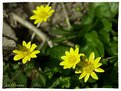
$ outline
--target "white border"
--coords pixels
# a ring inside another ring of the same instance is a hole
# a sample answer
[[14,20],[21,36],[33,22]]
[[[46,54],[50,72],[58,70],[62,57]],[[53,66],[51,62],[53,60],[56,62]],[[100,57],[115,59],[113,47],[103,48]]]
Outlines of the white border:
[[[1,58],[0,63],[0,68],[1,66],[0,71],[0,91],[3,90],[8,90],[6,91],[10,90],[14,91],[17,90],[22,91],[20,90],[25,90],[30,91],[28,90],[36,91],[34,90],[38,91],[42,91],[40,90],[47,91],[70,91],[74,90],[75,91],[75,89],[50,89],[34,88],[28,88],[30,89],[26,88],[19,88],[3,89],[2,87],[3,71],[3,63],[2,48],[2,37],[3,21],[3,13],[0,13],[0,30],[1,28],[0,33],[0,60]],[[119,73],[119,81],[118,79],[119,84],[118,89],[112,88],[96,88],[80,89],[76,89],[76,91],[98,91],[96,90],[101,91],[121,91],[121,83],[120,85],[121,77],[121,72],[120,74],[121,70],[121,61],[120,57],[121,53],[121,47],[120,49],[121,45],[120,41],[121,37],[120,35],[121,33],[121,3],[119,3],[119,11],[118,26],[118,56],[119,54],[118,59],[118,63],[119,71],[118,69]],[[57,0],[52,1],[54,0],[43,0],[45,1],[41,0],[0,0],[0,11],[3,12],[3,3],[5,3],[10,2],[8,3],[17,2],[120,2],[120,0],[59,0],[61,1]]]
[[1,0],[1,2],[119,2],[121,0]]

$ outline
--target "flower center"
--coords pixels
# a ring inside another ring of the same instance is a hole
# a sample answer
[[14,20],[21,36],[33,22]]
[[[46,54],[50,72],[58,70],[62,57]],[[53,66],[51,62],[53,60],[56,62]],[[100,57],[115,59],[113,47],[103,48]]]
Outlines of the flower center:
[[83,69],[85,72],[90,73],[95,69],[94,64],[91,62],[85,62]]
[[74,63],[77,59],[78,58],[74,55],[70,55],[70,57],[68,57],[68,60],[72,63]]
[[39,15],[39,17],[44,18],[47,16],[47,12],[43,10],[42,10]]
[[31,54],[30,50],[28,48],[24,47],[21,49],[23,51],[23,55],[26,56]]

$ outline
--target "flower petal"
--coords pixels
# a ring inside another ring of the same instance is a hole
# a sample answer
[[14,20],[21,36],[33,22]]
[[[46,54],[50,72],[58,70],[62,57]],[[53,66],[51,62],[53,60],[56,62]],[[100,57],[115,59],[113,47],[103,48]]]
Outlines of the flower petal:
[[36,50],[31,53],[33,54],[37,54],[41,52],[38,50]]
[[30,47],[30,52],[31,52],[38,46],[36,44],[32,44],[31,49]]
[[76,74],[78,74],[82,73],[82,71],[75,71]]
[[104,72],[104,70],[100,68],[95,69],[96,72]]
[[67,51],[65,51],[65,55],[66,53],[67,57],[70,53]]
[[99,62],[101,58],[102,57],[99,57],[95,59],[94,62],[95,63],[99,63]]
[[86,72],[82,72],[82,73],[79,77],[79,79],[82,79],[86,74]]
[[73,66],[71,64],[67,65],[68,64],[64,65],[63,69],[64,67],[64,69],[71,68]]
[[71,66],[74,70],[73,65],[73,63],[68,63],[70,64],[66,65],[68,69],[69,68],[70,70]]
[[53,14],[52,13],[56,12],[54,11],[56,10],[50,10],[48,14],[49,16]]
[[91,77],[97,80],[98,80],[98,78],[95,72],[92,72],[91,75]]
[[22,61],[24,65],[27,61],[28,60],[30,59],[29,56],[27,56],[22,59]]
[[48,12],[49,12],[51,8],[51,6],[50,8],[47,4],[45,8],[47,13]]
[[77,64],[73,64],[72,68],[75,69],[76,65]]
[[26,46],[26,48],[30,49],[31,45],[31,42],[28,42]]
[[97,63],[93,65],[96,67],[94,68],[97,68],[101,66],[103,64],[101,63]]
[[85,84],[89,78],[89,76],[91,75],[87,74],[84,79]]
[[22,51],[17,50],[13,50],[13,53],[20,54]]
[[33,12],[36,16],[38,13],[38,11],[37,10],[33,10]]
[[31,53],[30,56],[32,58],[37,58],[37,56],[35,54]]
[[92,52],[89,57],[89,61],[93,61],[95,57],[95,56],[94,52]]
[[22,45],[26,47],[26,45],[27,45],[25,41],[24,42],[23,40]]
[[45,19],[42,21],[47,22],[47,18],[43,18]]
[[[38,6],[36,7],[37,11],[40,11],[41,9],[42,8]],[[43,5],[42,4],[42,6],[43,6]]]
[[42,19],[36,19],[34,23],[34,24],[41,23],[42,23]]
[[44,6],[42,6],[44,5],[40,6],[40,10],[45,10]]
[[62,63],[61,61],[59,65],[61,65],[62,66],[67,64],[67,61],[62,61]]
[[25,56],[21,54],[17,54],[19,55],[15,55],[13,59],[14,60],[16,61],[21,59]]
[[78,54],[79,53],[79,49],[78,46],[75,50],[75,53]]
[[37,15],[34,15],[30,17],[30,21],[31,20],[37,19]]
[[80,56],[82,61],[85,61],[86,57],[85,54],[81,53],[79,54]]
[[62,56],[61,59],[64,60],[66,59],[66,56]]
[[73,53],[74,51],[74,49],[72,48],[70,48],[70,53]]

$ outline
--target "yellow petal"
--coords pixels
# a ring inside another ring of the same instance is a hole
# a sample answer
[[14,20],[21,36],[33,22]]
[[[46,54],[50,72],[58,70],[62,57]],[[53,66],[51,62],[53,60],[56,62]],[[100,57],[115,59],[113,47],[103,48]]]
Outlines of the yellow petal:
[[69,63],[68,65],[67,63],[67,68],[69,68],[70,70],[71,66],[74,70],[73,65],[73,63]]
[[65,66],[64,65],[63,69],[67,69],[69,67]]
[[47,18],[43,18],[45,19],[42,21],[47,22]]
[[43,5],[41,7],[40,5],[40,10],[44,10],[45,9]]
[[36,44],[32,44],[31,49],[30,47],[30,52],[31,52],[38,46]]
[[76,65],[77,64],[73,64],[72,68],[75,69]]
[[64,65],[63,69],[65,69],[70,68],[70,65]]
[[35,15],[39,13],[37,10],[33,10],[33,12]]
[[104,72],[104,70],[100,68],[95,69],[96,72]]
[[70,53],[73,53],[74,51],[74,49],[72,48],[70,48]]
[[64,60],[66,59],[66,56],[62,56],[61,59]]
[[49,12],[51,8],[51,6],[50,8],[47,4],[45,8],[47,13],[48,12]]
[[36,50],[31,53],[33,54],[37,54],[41,52],[38,50]]
[[24,65],[27,61],[28,59],[29,61],[29,57],[27,56],[22,59],[22,61]]
[[31,20],[37,19],[37,15],[34,15],[30,17],[30,21]]
[[31,53],[30,56],[32,58],[37,58],[37,56],[35,54]]
[[24,56],[25,55],[20,54],[19,55],[15,55],[14,58],[15,61],[18,60],[22,59]]
[[30,61],[32,59],[29,57],[28,61]]
[[79,49],[78,46],[75,50],[75,53],[78,54],[79,53]]
[[101,57],[99,57],[95,59],[94,62],[97,63],[100,61]]
[[67,51],[65,51],[65,55],[66,53],[67,57],[70,53]]
[[13,53],[20,54],[22,51],[17,50],[13,50]]
[[82,73],[79,77],[79,79],[82,79],[86,74],[86,72],[82,72]]
[[49,16],[53,14],[52,13],[56,12],[54,11],[56,10],[50,10],[48,14]]
[[94,67],[97,68],[101,66],[103,64],[101,63],[97,63],[95,64],[94,62]]
[[91,75],[91,77],[97,80],[98,80],[98,78],[95,72],[92,72]]
[[29,50],[31,46],[31,42],[28,42],[26,46]]
[[23,40],[22,45],[26,47],[26,42],[24,41]]
[[95,56],[94,52],[92,52],[89,57],[89,61],[93,61],[95,57]]
[[39,19],[35,20],[34,24],[41,23],[42,21],[42,19]]
[[76,74],[78,74],[82,73],[82,71],[75,71]]
[[89,76],[91,75],[87,74],[84,79],[85,84],[89,78]]
[[67,61],[62,61],[62,63],[61,61],[59,65],[61,65],[62,66],[67,64]]
[[82,56],[86,57],[85,54],[81,53],[80,52],[80,56]]
[[82,61],[85,61],[86,57],[85,54],[81,53],[79,54],[80,56]]
[[42,8],[38,6],[36,7],[37,11],[40,11],[41,9]]

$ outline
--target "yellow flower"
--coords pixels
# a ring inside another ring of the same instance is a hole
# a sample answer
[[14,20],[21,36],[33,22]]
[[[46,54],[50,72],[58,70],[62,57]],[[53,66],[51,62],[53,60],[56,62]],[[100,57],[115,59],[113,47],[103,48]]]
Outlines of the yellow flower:
[[38,46],[36,44],[32,44],[31,46],[31,42],[26,43],[24,40],[22,43],[22,46],[20,45],[18,50],[13,50],[13,54],[14,52],[16,54],[13,59],[13,60],[17,61],[21,59],[22,59],[23,64],[24,64],[28,61],[26,60],[30,61],[32,57],[33,58],[37,58],[36,54],[40,53],[40,51],[38,50],[33,50]]
[[99,63],[99,62],[101,58],[102,57],[97,57],[95,60],[95,56],[94,52],[92,52],[89,57],[90,58],[82,61],[80,61],[80,65],[79,69],[76,70],[75,73],[80,74],[81,73],[80,77],[79,75],[79,79],[80,79],[84,78],[84,82],[88,82],[86,81],[88,80],[90,76],[94,79],[98,80],[98,78],[95,72],[104,72],[104,70],[100,68],[99,68],[102,64],[103,63]]
[[66,69],[69,68],[70,70],[71,66],[74,70],[76,66],[76,63],[77,65],[80,61],[80,56],[84,54],[79,54],[79,48],[77,46],[75,50],[72,48],[70,48],[70,52],[66,51],[65,52],[66,55],[61,57],[62,60],[65,60],[61,62],[60,65],[65,67],[62,68]]
[[31,16],[30,19],[31,20],[35,20],[34,24],[40,23],[44,21],[45,23],[47,21],[48,17],[50,17],[53,13],[55,10],[51,10],[51,7],[47,5],[44,7],[43,5],[41,6],[37,6],[35,11],[34,9],[33,12],[35,15]]

